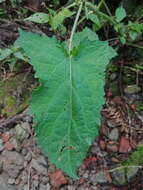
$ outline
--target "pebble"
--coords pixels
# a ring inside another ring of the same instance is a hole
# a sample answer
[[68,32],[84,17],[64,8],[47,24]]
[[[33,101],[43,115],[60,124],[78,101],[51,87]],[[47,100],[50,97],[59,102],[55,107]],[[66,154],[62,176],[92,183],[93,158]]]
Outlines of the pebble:
[[107,178],[105,172],[101,171],[99,172],[94,175],[90,176],[90,182],[94,185],[98,184],[96,183],[101,183],[101,184],[109,182],[107,180]]
[[4,151],[3,154],[4,158],[3,163],[3,170],[8,173],[8,175],[12,178],[16,178],[19,174],[22,169],[23,169],[24,165],[24,160],[22,156],[18,152],[14,151]]
[[[41,162],[41,160],[32,159],[31,164],[31,165],[38,173],[43,175],[47,175],[47,166],[43,165]],[[44,161],[44,163],[45,163],[45,162]]]
[[12,184],[10,185],[15,184],[15,179],[11,178],[8,179],[8,184]]
[[40,190],[47,190],[47,186],[42,184],[40,184],[39,189]]
[[108,127],[113,128],[117,126],[117,124],[112,120],[107,120],[107,123]]
[[0,177],[0,190],[17,190],[17,188],[15,186],[11,185],[5,183],[2,177]]
[[[27,129],[25,127],[25,123],[21,124],[16,125],[15,130],[16,130],[16,134],[20,139],[21,140],[27,139],[29,137],[29,133]],[[27,124],[27,123],[26,122],[26,124]],[[28,125],[29,125],[29,124],[28,123]],[[23,126],[24,126],[24,127],[23,128]]]
[[115,129],[112,129],[109,135],[109,139],[115,141],[117,141],[119,137],[119,132],[118,128],[113,128]]
[[122,136],[120,140],[119,152],[122,153],[126,153],[131,152],[132,149],[130,143],[129,139],[128,139],[123,136]]
[[4,140],[0,139],[0,152],[2,152],[4,148],[3,141]]
[[46,187],[48,188],[45,190],[51,190],[51,187],[49,183],[48,183]]
[[25,157],[25,160],[28,162],[30,162],[32,158],[32,156],[30,152],[29,151]]
[[75,186],[71,185],[68,185],[67,188],[67,190],[76,190]]

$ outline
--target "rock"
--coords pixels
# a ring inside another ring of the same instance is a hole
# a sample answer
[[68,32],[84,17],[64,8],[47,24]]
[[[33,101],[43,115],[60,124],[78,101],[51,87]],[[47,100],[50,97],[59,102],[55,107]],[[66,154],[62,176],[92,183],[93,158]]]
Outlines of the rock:
[[107,120],[107,123],[108,127],[112,128],[117,127],[117,124],[112,120]]
[[124,93],[128,94],[132,94],[139,93],[141,91],[141,87],[140,87],[135,84],[136,85],[129,85],[124,89]]
[[109,152],[117,152],[118,150],[118,146],[115,144],[108,144],[106,148]]
[[110,80],[112,80],[112,81],[116,79],[117,75],[116,73],[112,73],[110,76]]
[[17,188],[15,186],[11,185],[5,183],[3,178],[1,176],[0,179],[0,190],[17,190]]
[[58,188],[62,186],[60,185],[63,185],[67,183],[67,180],[60,170],[57,170],[57,171],[50,175],[51,183],[51,184],[54,188]]
[[12,184],[10,185],[15,184],[15,179],[11,178],[8,179],[8,184]]
[[10,138],[10,136],[9,132],[4,133],[2,134],[2,138],[3,142],[8,142]]
[[0,139],[0,152],[2,152],[4,148],[3,141],[4,140]]
[[30,152],[29,151],[25,157],[25,160],[28,162],[30,162],[32,158],[32,156]]
[[14,148],[13,144],[9,143],[11,142],[7,142],[4,144],[4,148],[9,151],[13,150]]
[[133,178],[137,173],[139,169],[138,167],[131,167],[129,168],[130,167],[126,168],[126,175],[128,182],[132,179],[130,178]]
[[131,147],[130,142],[127,138],[126,139],[123,135],[120,140],[119,151],[121,153],[126,153],[131,152],[132,148]]
[[[19,140],[24,140],[26,137],[26,140],[29,136],[29,133],[27,129],[28,128],[25,128],[27,125],[28,124],[29,127],[29,124],[27,123],[25,123],[27,124],[23,123],[21,124],[16,125],[15,129],[16,131],[16,135],[21,139]],[[25,127],[25,125],[26,125],[26,126]]]
[[4,157],[3,162],[3,170],[8,173],[8,175],[12,178],[16,178],[19,174],[22,169],[23,169],[24,165],[24,160],[23,158],[18,152],[14,151],[13,152],[9,151],[4,151],[3,154]]
[[122,168],[122,165],[120,169],[116,169],[115,167],[115,170],[110,174],[112,175],[113,183],[117,185],[123,185],[127,183],[125,174],[125,170],[126,169]]
[[21,149],[22,148],[18,140],[19,139],[13,138],[11,138],[9,142],[13,147],[15,150],[19,152]]
[[49,181],[49,177],[47,176],[43,176],[41,180],[41,181],[44,185],[48,183]]
[[105,172],[101,171],[91,176],[90,177],[90,182],[94,185],[96,185],[98,183],[103,184],[108,182]]
[[109,139],[115,141],[117,141],[119,137],[119,132],[118,128],[113,128],[115,129],[112,129],[109,135]]
[[67,190],[76,190],[75,186],[71,185],[68,185],[67,188]]
[[38,180],[34,180],[33,182],[33,186],[37,188],[39,185],[39,181]]
[[41,160],[37,159],[39,160],[33,159],[32,158],[31,165],[38,173],[43,175],[47,175],[47,169],[48,167],[46,162],[44,161],[43,163],[41,158]]
[[47,190],[47,185],[40,184],[39,189],[40,190]]
[[51,190],[51,187],[49,183],[46,185],[47,189],[45,190]]

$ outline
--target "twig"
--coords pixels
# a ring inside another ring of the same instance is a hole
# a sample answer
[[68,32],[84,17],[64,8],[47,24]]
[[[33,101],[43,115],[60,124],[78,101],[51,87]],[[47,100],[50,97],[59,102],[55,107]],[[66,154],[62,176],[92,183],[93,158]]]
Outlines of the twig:
[[16,115],[13,117],[11,117],[7,119],[0,123],[0,131],[4,131],[8,128],[12,128],[10,127],[18,121],[21,120],[28,115],[25,113],[21,113],[23,114]]
[[137,166],[122,166],[109,170],[109,172],[113,172],[117,170],[128,168],[138,168],[142,169],[143,167],[143,166],[135,165]]

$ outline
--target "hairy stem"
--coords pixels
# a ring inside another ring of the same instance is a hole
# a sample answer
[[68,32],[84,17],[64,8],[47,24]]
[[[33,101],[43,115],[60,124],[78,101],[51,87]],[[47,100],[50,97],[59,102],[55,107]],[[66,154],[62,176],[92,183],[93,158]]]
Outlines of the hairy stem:
[[93,10],[94,13],[98,16],[103,18],[108,21],[112,24],[115,25],[116,23],[116,22],[111,16],[107,16],[109,15],[103,13],[99,11],[97,7],[96,7],[92,4],[90,2],[86,2],[86,6],[90,8],[92,10]]
[[69,54],[71,54],[72,46],[72,42],[73,38],[77,25],[80,14],[82,9],[83,3],[84,2],[81,2],[76,16],[73,27],[71,33],[70,39],[69,42]]

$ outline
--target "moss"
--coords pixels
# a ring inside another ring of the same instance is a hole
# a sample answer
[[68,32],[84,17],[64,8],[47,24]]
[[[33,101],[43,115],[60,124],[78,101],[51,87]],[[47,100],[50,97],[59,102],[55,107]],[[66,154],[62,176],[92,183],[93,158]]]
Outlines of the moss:
[[[22,73],[15,76],[13,76],[8,79],[4,81],[0,81],[0,113],[5,116],[10,117],[8,116],[12,116],[19,112],[20,112],[25,108],[27,107],[30,95],[30,92],[32,89],[33,78],[30,76],[26,76],[25,73]],[[27,77],[26,79],[25,81],[25,77]]]

